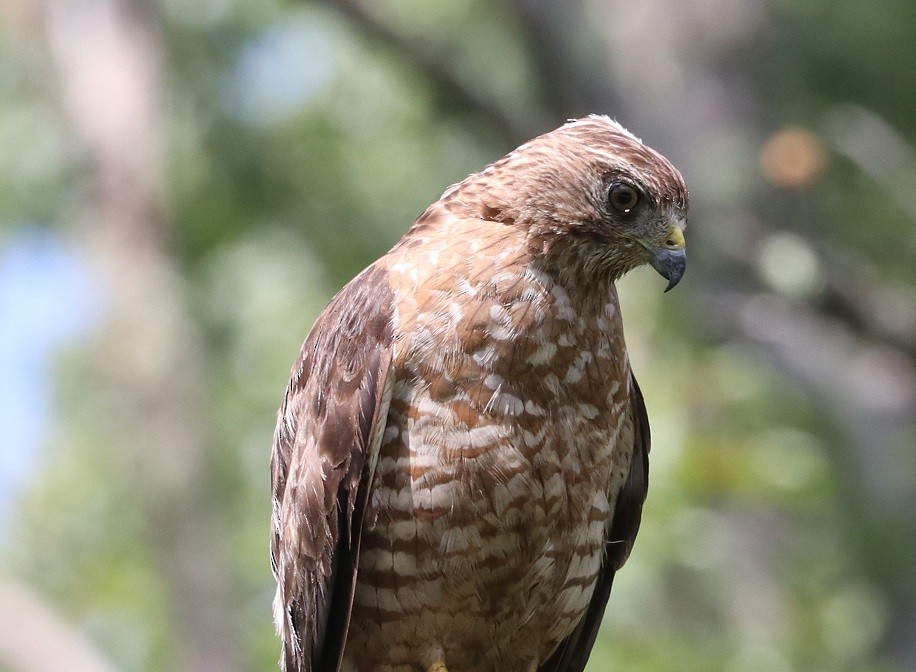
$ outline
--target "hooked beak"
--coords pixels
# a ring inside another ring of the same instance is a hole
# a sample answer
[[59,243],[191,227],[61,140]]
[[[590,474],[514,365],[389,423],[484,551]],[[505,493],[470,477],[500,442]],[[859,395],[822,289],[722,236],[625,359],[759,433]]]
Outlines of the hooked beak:
[[649,263],[656,271],[669,281],[668,285],[664,291],[668,291],[675,287],[684,275],[686,268],[686,245],[682,229],[674,226],[669,234],[664,245],[658,248],[647,248],[649,255]]

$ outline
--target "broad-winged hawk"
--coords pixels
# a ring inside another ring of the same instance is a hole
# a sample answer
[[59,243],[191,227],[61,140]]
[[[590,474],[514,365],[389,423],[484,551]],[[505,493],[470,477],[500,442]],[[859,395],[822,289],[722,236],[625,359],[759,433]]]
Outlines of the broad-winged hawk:
[[607,117],[590,116],[536,138],[450,189],[423,213],[393,249],[347,284],[320,315],[300,352],[279,413],[272,454],[273,505],[271,559],[278,586],[274,608],[286,672],[572,672],[584,669],[616,574],[628,556],[639,525],[647,484],[649,429],[644,402],[627,358],[615,281],[634,267],[650,262],[674,286],[684,273],[687,189],[673,164]]

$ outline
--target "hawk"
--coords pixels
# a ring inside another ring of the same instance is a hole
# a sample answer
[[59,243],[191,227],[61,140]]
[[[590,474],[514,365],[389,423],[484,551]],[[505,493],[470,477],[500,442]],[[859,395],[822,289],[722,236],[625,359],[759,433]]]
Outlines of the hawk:
[[615,281],[628,271],[648,262],[674,286],[685,271],[686,186],[675,166],[608,117],[589,116],[534,139],[448,190],[418,218],[399,242],[342,289],[319,316],[297,359],[278,416],[271,461],[273,495],[271,565],[278,585],[274,610],[285,672],[572,672],[584,669],[616,574],[630,553],[646,494],[650,437],[645,405],[627,358]]

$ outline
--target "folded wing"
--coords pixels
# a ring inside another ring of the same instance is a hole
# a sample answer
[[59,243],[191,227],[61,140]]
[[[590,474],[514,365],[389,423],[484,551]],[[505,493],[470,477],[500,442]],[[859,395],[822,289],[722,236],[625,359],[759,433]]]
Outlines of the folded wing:
[[278,585],[273,612],[283,648],[281,663],[284,672],[334,672],[339,669],[350,619],[358,561],[362,520],[391,395],[392,298],[386,270],[372,265],[340,291],[319,316],[297,359],[278,416],[271,459],[273,504],[272,515],[271,563]]

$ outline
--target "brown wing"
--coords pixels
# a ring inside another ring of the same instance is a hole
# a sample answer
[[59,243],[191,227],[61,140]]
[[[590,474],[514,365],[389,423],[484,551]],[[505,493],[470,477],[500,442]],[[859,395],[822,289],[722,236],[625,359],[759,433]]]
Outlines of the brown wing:
[[302,347],[278,415],[271,460],[273,498],[271,564],[278,585],[273,614],[282,642],[281,666],[287,672],[332,672],[338,670],[347,633],[356,578],[362,519],[391,392],[392,296],[386,270],[373,266],[351,281],[323,311]]
[[650,448],[650,431],[647,413],[642,395],[635,378],[631,372],[631,399],[630,410],[634,427],[633,455],[629,474],[618,495],[607,541],[603,565],[586,613],[571,635],[561,643],[553,655],[538,668],[538,672],[583,672],[589,657],[610,595],[614,574],[623,566],[631,550],[640,524],[642,510],[648,487],[648,456]]

